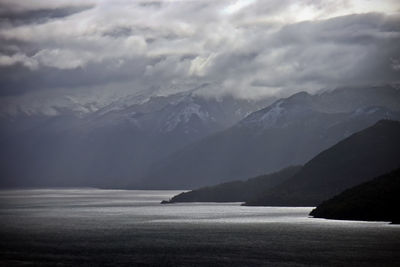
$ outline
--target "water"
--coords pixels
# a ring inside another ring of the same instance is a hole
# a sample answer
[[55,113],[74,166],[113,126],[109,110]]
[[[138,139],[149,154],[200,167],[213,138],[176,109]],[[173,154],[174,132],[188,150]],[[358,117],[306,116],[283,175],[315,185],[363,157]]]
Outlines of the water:
[[45,266],[194,266],[400,266],[400,227],[383,222],[367,222],[339,221],[309,218],[308,214],[312,208],[252,207],[243,207],[238,203],[207,203],[160,205],[160,200],[167,199],[181,191],[137,191],[82,189],[59,190],[55,189],[45,190],[14,190],[0,191],[0,266],[40,265]]

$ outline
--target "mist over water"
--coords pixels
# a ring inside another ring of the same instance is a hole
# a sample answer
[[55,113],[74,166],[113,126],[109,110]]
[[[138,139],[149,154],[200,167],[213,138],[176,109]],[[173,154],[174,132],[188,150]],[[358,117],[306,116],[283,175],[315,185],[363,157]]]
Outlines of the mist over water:
[[383,222],[369,222],[339,221],[309,218],[308,214],[313,207],[288,208],[284,207],[243,207],[238,203],[193,203],[166,205],[159,205],[160,200],[168,199],[181,191],[139,191],[84,189],[39,189],[35,190],[4,190],[0,192],[0,265],[8,266],[29,264],[53,266],[57,264],[61,266],[75,265],[178,266],[216,265],[223,266],[252,266],[256,265],[285,266],[400,266],[400,227]]

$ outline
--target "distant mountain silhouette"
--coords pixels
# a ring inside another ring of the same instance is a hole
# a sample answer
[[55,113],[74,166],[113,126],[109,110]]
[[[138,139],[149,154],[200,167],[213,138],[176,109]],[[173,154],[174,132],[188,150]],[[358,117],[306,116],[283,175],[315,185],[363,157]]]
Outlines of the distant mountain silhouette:
[[221,184],[214,186],[204,187],[193,191],[185,192],[175,196],[168,201],[163,201],[163,204],[179,202],[244,202],[253,198],[257,195],[261,194],[267,190],[285,181],[290,178],[300,170],[302,166],[292,166],[284,169],[278,172],[249,179],[245,181],[235,181]]
[[372,180],[346,190],[330,199],[325,201],[310,213],[310,215],[319,218],[350,220],[384,221],[390,221],[394,223],[400,223],[400,210],[398,206],[400,202],[400,169],[398,169],[389,173],[376,178]]
[[389,87],[370,88],[363,89],[355,88],[340,89],[313,95],[303,92],[279,100],[264,109],[252,113],[231,128],[211,135],[191,144],[169,155],[152,166],[143,182],[150,187],[156,185],[160,188],[168,189],[185,188],[190,189],[260,175],[277,171],[288,166],[302,165],[319,153],[354,133],[370,126],[382,119],[390,119],[399,120],[400,90]]
[[383,120],[370,127],[354,134],[328,149],[319,154],[311,160],[296,174],[290,179],[270,190],[265,194],[247,202],[246,205],[279,206],[315,206],[346,189],[366,181],[400,167],[400,121]]
[[210,98],[187,92],[164,96],[141,95],[127,99],[122,99],[103,107],[94,105],[58,108],[49,113],[41,113],[37,110],[19,110],[11,114],[0,114],[0,187],[40,187],[85,186],[109,188],[160,189],[187,189],[271,173],[286,167],[303,164],[320,152],[353,133],[372,125],[380,119],[400,119],[400,90],[390,86],[361,88],[342,88],[313,95],[303,92],[281,99],[270,105],[275,99],[246,100],[230,97]]
[[[272,101],[253,101],[234,99],[233,97],[207,98],[188,93],[180,93],[173,95],[165,96],[154,96],[132,104],[128,101],[115,103],[93,112],[81,114],[77,114],[70,110],[58,110],[58,114],[53,116],[37,113],[20,113],[10,117],[0,116],[0,183],[0,187],[49,186],[53,187],[68,186],[85,186],[115,188],[137,188],[137,184],[144,175],[146,169],[153,163],[186,145],[218,131],[228,128],[252,112],[264,106]],[[158,186],[153,184],[153,188]]]

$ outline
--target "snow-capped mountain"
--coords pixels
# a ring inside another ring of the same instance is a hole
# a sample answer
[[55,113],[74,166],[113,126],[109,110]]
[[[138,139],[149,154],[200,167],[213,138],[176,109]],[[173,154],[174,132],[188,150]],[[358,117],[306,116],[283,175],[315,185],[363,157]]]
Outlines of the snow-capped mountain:
[[[338,100],[342,105],[344,101],[350,103],[343,105],[347,107],[339,108],[336,105],[336,110],[332,109],[326,95],[330,95],[333,98],[338,97],[331,92],[326,92],[325,94],[311,95],[306,92],[300,92],[285,99],[278,100],[269,106],[258,111],[254,112],[238,123],[237,127],[246,127],[261,130],[265,130],[273,128],[281,128],[290,127],[291,124],[306,120],[318,113],[327,115],[348,114],[349,120],[360,119],[363,117],[372,118],[389,119],[396,116],[392,110],[398,111],[400,103],[394,103],[392,98],[400,100],[400,91],[396,89],[392,89],[389,94],[385,93],[385,88],[377,88],[374,90],[381,90],[382,98],[387,98],[384,100],[379,98],[371,102],[367,97],[362,101],[358,101],[359,100],[356,94],[352,96],[357,101],[349,101],[350,95],[348,92],[342,99]],[[334,92],[341,95],[343,89],[338,89]],[[396,93],[397,91],[397,96],[393,94],[392,90]],[[358,91],[360,89],[356,88],[352,90]],[[367,88],[366,91],[372,88]]]
[[1,186],[83,186],[137,188],[189,188],[233,179],[244,178],[273,171],[294,164],[302,164],[318,153],[353,133],[369,126],[381,119],[400,119],[400,90],[390,87],[371,87],[339,89],[314,95],[303,92],[278,100],[251,101],[236,99],[232,97],[208,98],[191,93],[181,93],[165,96],[140,97],[135,100],[129,99],[125,102],[121,99],[106,106],[94,108],[89,112],[78,112],[65,107],[55,108],[56,114],[31,113],[21,112],[14,115],[1,117],[0,144],[2,148],[0,155],[0,172],[3,177]]
[[[166,188],[191,188],[219,183],[235,179],[241,179],[276,171],[287,166],[303,164],[320,152],[352,134],[372,125],[382,119],[400,120],[400,90],[389,87],[372,87],[368,88],[342,89],[315,95],[302,92],[283,99],[279,99],[269,106],[249,115],[231,128],[207,137],[183,149],[164,159],[152,168],[147,180],[148,184],[157,184]],[[167,178],[168,182],[163,181]]]
[[3,186],[34,185],[60,186],[64,185],[79,186],[83,185],[87,186],[122,187],[133,185],[142,177],[151,164],[188,144],[232,125],[253,111],[262,107],[270,100],[256,101],[239,100],[231,97],[215,98],[207,98],[190,93],[179,93],[167,96],[154,96],[142,101],[129,99],[125,104],[119,100],[101,108],[94,109],[89,112],[76,112],[76,109],[57,108],[55,114],[31,113],[21,112],[16,115],[1,117],[0,143],[3,149],[0,153],[1,164],[0,171],[3,176],[9,178],[3,179]]
[[255,127],[264,130],[269,128],[282,127],[289,127],[288,123],[291,121],[295,121],[306,117],[313,112],[311,105],[311,101],[312,96],[305,92],[300,92],[286,99],[282,99],[277,101],[268,107],[253,113],[248,116],[244,120],[240,122],[238,126],[243,127]]

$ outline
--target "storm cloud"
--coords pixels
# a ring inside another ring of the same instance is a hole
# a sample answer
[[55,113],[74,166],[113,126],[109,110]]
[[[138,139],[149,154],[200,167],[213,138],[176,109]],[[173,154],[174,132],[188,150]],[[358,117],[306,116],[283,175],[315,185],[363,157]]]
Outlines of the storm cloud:
[[159,95],[202,87],[202,93],[213,95],[230,94],[243,98],[254,98],[272,95],[285,95],[302,90],[310,91],[347,85],[398,83],[400,75],[400,4],[396,1],[288,1],[227,0],[177,1],[170,0],[158,1],[111,0],[75,1],[48,1],[0,0],[0,102],[3,110],[32,105],[37,102],[53,105],[67,105],[66,98],[102,106],[121,97],[156,88]]

